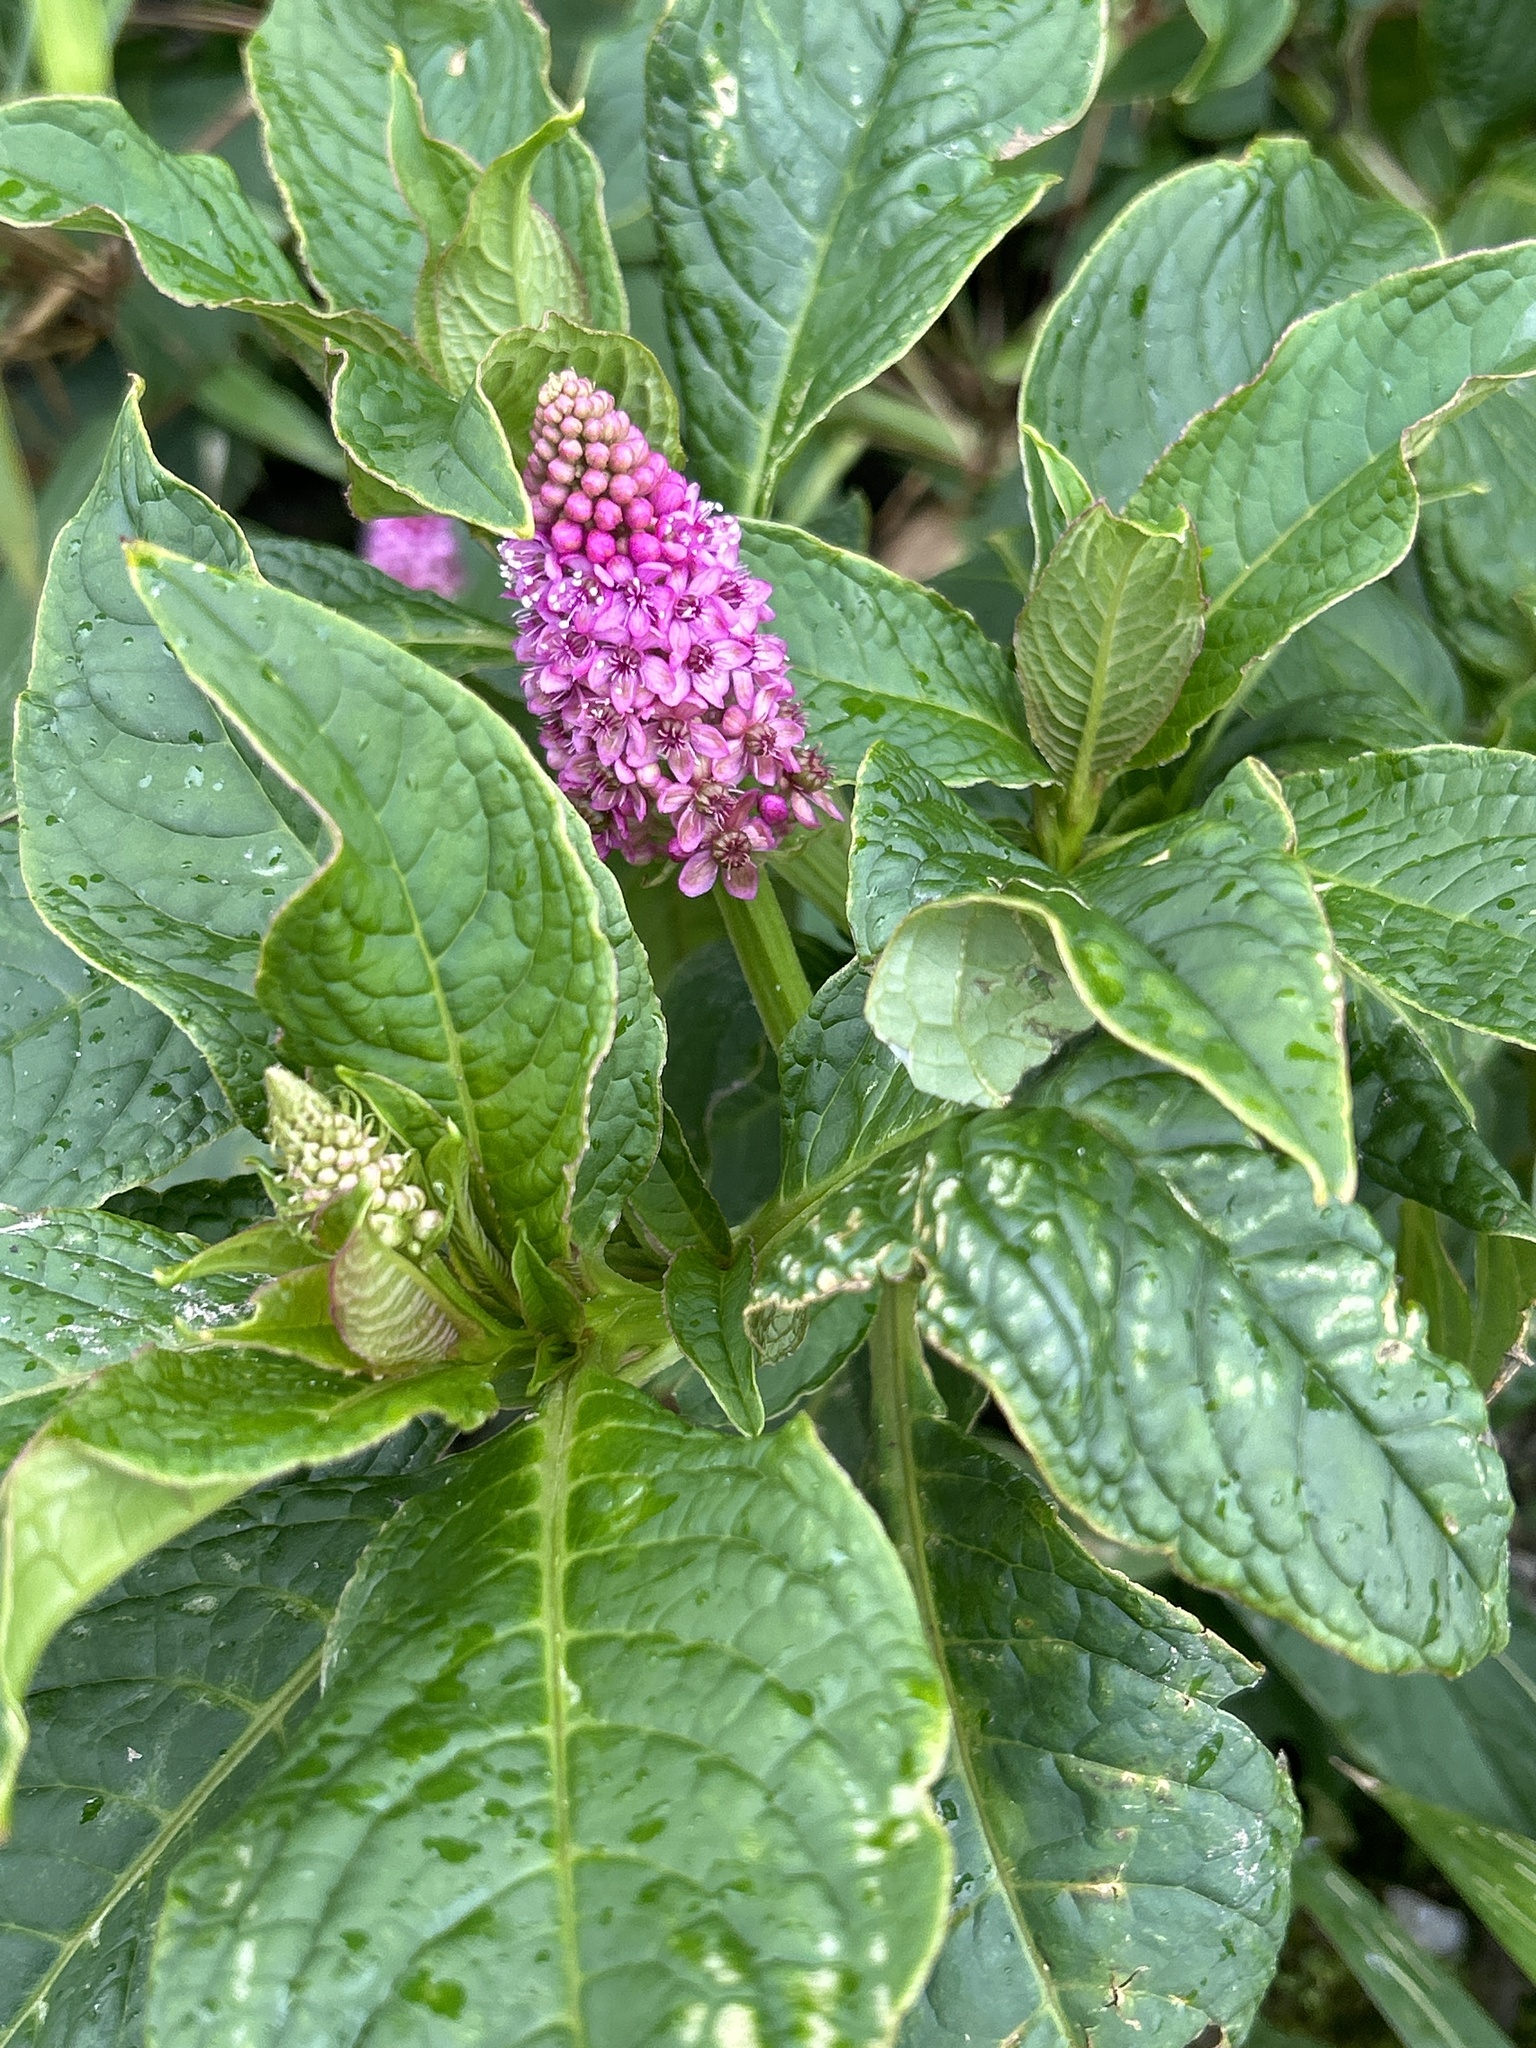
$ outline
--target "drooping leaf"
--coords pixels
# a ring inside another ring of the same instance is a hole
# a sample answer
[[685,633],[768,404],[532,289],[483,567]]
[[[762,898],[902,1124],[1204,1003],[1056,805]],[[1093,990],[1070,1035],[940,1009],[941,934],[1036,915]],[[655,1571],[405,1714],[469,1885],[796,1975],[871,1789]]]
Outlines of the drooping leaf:
[[1365,1778],[1364,1787],[1392,1815],[1444,1875],[1528,1978],[1536,1971],[1536,1842],[1531,1836],[1483,1823],[1451,1808],[1416,1797],[1380,1780]]
[[[393,48],[418,90],[426,130],[483,167],[526,140],[562,110],[548,87],[548,35],[522,0],[446,0],[425,10],[404,0],[278,0],[249,44],[249,65],[275,175],[294,219],[306,265],[332,305],[373,310],[408,332],[427,242],[392,173],[388,150]],[[560,229],[582,272],[596,324],[623,327],[627,308],[599,202],[600,176],[588,145],[573,134],[552,147],[534,180],[534,197]]]
[[1197,527],[1209,605],[1204,643],[1171,717],[1142,758],[1171,760],[1200,725],[1235,694],[1247,672],[1309,618],[1392,569],[1412,544],[1420,504],[1408,458],[1426,444],[1438,418],[1487,394],[1496,383],[1536,371],[1531,322],[1536,302],[1536,242],[1452,259],[1386,279],[1301,320],[1285,334],[1259,376],[1196,420],[1157,463],[1126,506],[1133,517],[1166,526],[1183,506]]
[[1151,737],[1177,697],[1203,636],[1198,542],[1186,519],[1174,533],[1156,533],[1115,515],[1100,501],[1065,530],[1045,563],[1015,629],[1015,655],[1031,734],[1076,811],[1091,810],[1091,801]]
[[902,2048],[948,2048],[951,2042],[1026,2038],[1056,2048],[1123,2040],[1181,2048],[1206,2024],[1240,2035],[1270,1978],[1287,1917],[1289,1863],[1300,1825],[1288,1784],[1261,1742],[1219,1703],[1259,1674],[1175,1607],[1101,1566],[1072,1536],[1013,1458],[943,1421],[912,1415],[904,1455],[919,1603],[949,1687],[955,1729],[949,1770],[937,1793],[956,1848],[957,1881],[946,1946],[901,2036]]
[[1522,753],[1440,745],[1407,752],[1366,754],[1333,769],[1294,776],[1285,784],[1303,858],[1319,884],[1340,954],[1362,975],[1435,1017],[1529,1044],[1536,1044],[1536,992],[1530,972],[1529,926],[1536,909],[1536,759]]
[[245,197],[231,165],[211,154],[171,154],[145,133],[114,98],[57,96],[14,102],[0,111],[0,218],[18,226],[66,225],[128,235],[152,285],[185,305],[302,301],[306,296],[302,283]]
[[754,1269],[751,1243],[745,1241],[736,1247],[729,1264],[723,1266],[705,1249],[688,1246],[678,1251],[667,1272],[665,1295],[667,1321],[679,1345],[698,1370],[727,1418],[744,1436],[760,1435],[766,1420],[763,1399],[757,1385],[753,1349],[742,1318],[753,1289]]
[[1480,1134],[1471,1108],[1421,1031],[1400,1011],[1361,988],[1348,1006],[1352,1082],[1362,1167],[1381,1187],[1437,1210],[1474,1232],[1491,1232],[1536,1239],[1536,1215]]
[[256,565],[270,583],[345,615],[448,674],[459,676],[483,667],[504,664],[511,658],[511,615],[495,620],[429,591],[412,590],[342,548],[285,537],[259,537],[251,543]]
[[1527,457],[1536,418],[1536,394],[1523,382],[1496,393],[1474,412],[1447,425],[1415,462],[1415,474],[1424,499],[1418,555],[1436,622],[1460,658],[1478,672],[1506,685],[1525,681],[1536,666],[1536,486]]
[[1031,742],[1020,693],[1006,658],[970,618],[929,589],[909,582],[865,557],[834,548],[797,529],[752,521],[743,527],[742,560],[773,587],[774,629],[787,643],[796,693],[806,712],[808,733],[841,778],[851,780],[871,743],[882,738],[916,756],[942,782],[962,785],[986,781],[1017,787],[1049,779],[1049,772]]
[[526,463],[531,446],[531,425],[540,387],[552,372],[571,368],[611,394],[645,434],[650,446],[661,450],[676,467],[682,465],[677,402],[655,357],[641,342],[626,334],[596,332],[550,311],[536,328],[520,328],[502,335],[486,355],[481,367],[481,382],[501,420],[516,461]]
[[1263,68],[1290,31],[1298,12],[1298,0],[1188,0],[1190,12],[1207,37],[1205,49],[1174,95],[1183,102],[1243,84]]
[[1255,376],[1291,323],[1392,273],[1433,261],[1440,252],[1434,231],[1423,218],[1392,202],[1363,200],[1299,139],[1264,137],[1237,162],[1221,157],[1197,162],[1152,185],[1119,212],[1048,310],[1028,365],[1020,398],[1020,421],[1072,460],[1094,492],[1121,509],[1149,469],[1197,414]]
[[330,1646],[327,1692],[280,1771],[175,1877],[160,1940],[151,2018],[158,2048],[182,2048],[237,2018],[250,2048],[295,2038],[339,2048],[428,2014],[519,2045],[563,2032],[626,2048],[699,2024],[702,2038],[771,2042],[814,2024],[847,2041],[877,2040],[915,1993],[943,1911],[946,1858],[923,1791],[942,1760],[944,1719],[910,1592],[872,1517],[803,1422],[756,1442],[693,1429],[630,1389],[590,1376],[553,1390],[541,1413],[455,1464],[442,1488],[404,1508],[350,1590]]
[[235,1122],[201,1053],[165,1016],[142,997],[93,970],[39,919],[23,887],[15,820],[0,821],[0,1199],[19,1209],[91,1205],[127,1186],[164,1174]]
[[705,489],[739,513],[765,512],[780,468],[835,401],[901,355],[947,303],[980,256],[1037,201],[1049,181],[1017,158],[1080,117],[1103,63],[1103,11],[1075,0],[990,0],[980,9],[952,0],[913,13],[898,0],[812,18],[787,0],[752,8],[742,0],[679,0],[650,44],[647,73],[651,188],[690,452]]
[[926,1268],[920,1319],[926,1339],[985,1380],[1055,1490],[1104,1533],[1176,1556],[1183,1574],[1282,1618],[1373,1668],[1460,1670],[1503,1644],[1506,1490],[1478,1394],[1464,1371],[1429,1352],[1419,1320],[1399,1308],[1390,1254],[1364,1211],[1344,1203],[1317,1209],[1301,1171],[1267,1153],[1200,1091],[1100,1039],[1035,1086],[1027,1108],[983,1114],[933,1137],[918,1202],[917,1239]]
[[0,1768],[0,1812],[7,1812],[29,1731],[22,1701],[49,1641],[72,1616],[129,1568],[248,1489],[299,1464],[325,1463],[380,1442],[420,1414],[440,1413],[462,1430],[474,1428],[496,1410],[496,1392],[479,1367],[446,1363],[373,1381],[323,1369],[275,1351],[210,1344],[178,1350],[152,1349],[117,1363],[76,1391],[12,1464],[0,1488],[0,1708],[5,1716]]
[[259,1130],[265,1121],[260,1075],[272,1057],[272,1026],[253,994],[258,947],[277,909],[314,870],[313,825],[277,778],[256,769],[167,648],[129,580],[121,546],[129,535],[172,547],[228,570],[249,571],[252,558],[234,521],[154,462],[134,396],[129,397],[109,446],[100,479],[55,548],[41,606],[33,669],[19,708],[16,761],[23,868],[32,897],[55,928],[89,961],[158,1005],[200,1049],[241,1117]]
[[468,692],[361,627],[252,578],[235,577],[141,546],[131,551],[136,588],[185,667],[322,813],[337,840],[335,854],[271,927],[257,984],[265,1007],[283,1029],[285,1059],[325,1067],[349,1063],[404,1083],[459,1126],[510,1245],[520,1224],[556,1256],[562,1247],[594,1071],[612,1039],[616,982],[613,950],[602,932],[597,897],[566,827],[567,806],[510,728]]

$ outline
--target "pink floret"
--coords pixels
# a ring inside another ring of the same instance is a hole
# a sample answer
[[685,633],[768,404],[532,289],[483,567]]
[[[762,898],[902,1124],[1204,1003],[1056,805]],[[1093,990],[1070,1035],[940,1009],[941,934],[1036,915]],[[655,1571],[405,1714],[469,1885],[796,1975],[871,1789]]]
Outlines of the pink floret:
[[378,518],[365,524],[357,547],[361,558],[408,588],[436,593],[445,598],[456,598],[463,590],[467,576],[459,557],[457,531],[453,519],[432,515]]

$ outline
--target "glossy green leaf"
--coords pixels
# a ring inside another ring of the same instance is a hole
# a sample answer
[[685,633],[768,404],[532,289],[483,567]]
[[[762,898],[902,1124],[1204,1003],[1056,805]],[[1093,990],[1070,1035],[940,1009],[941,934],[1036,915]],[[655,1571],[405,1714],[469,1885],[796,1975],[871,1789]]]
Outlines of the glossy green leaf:
[[1529,461],[1530,440],[1536,428],[1536,392],[1519,383],[1497,393],[1474,412],[1447,425],[1414,464],[1424,501],[1418,555],[1436,622],[1460,658],[1476,671],[1504,685],[1525,681],[1536,668],[1536,488]]
[[851,780],[871,743],[882,738],[917,756],[940,781],[963,785],[986,781],[1017,787],[1049,779],[1047,770],[1030,740],[1021,696],[1007,659],[968,616],[925,587],[911,583],[865,557],[829,546],[794,528],[748,521],[742,535],[742,560],[773,586],[774,629],[787,643],[795,689],[806,716],[808,732],[841,778]]
[[1298,12],[1298,0],[1188,0],[1189,10],[1207,37],[1205,50],[1174,96],[1183,102],[1242,85],[1266,65],[1290,31]]
[[541,385],[552,372],[572,368],[611,394],[645,434],[650,445],[663,451],[674,465],[682,467],[677,402],[655,357],[643,344],[626,334],[593,331],[550,311],[536,328],[520,328],[502,335],[488,351],[481,366],[481,382],[502,423],[517,462],[526,463],[531,447],[531,424]]
[[1527,1977],[1536,1976],[1536,1842],[1531,1836],[1484,1824],[1444,1805],[1422,1800],[1379,1780],[1365,1779],[1365,1788],[1394,1817],[1448,1880]]
[[0,1806],[7,1810],[29,1731],[22,1701],[49,1640],[89,1601],[133,1565],[247,1489],[294,1466],[341,1458],[382,1440],[421,1413],[440,1413],[462,1430],[474,1428],[496,1410],[497,1396],[480,1368],[450,1362],[372,1382],[321,1368],[275,1351],[211,1344],[184,1350],[152,1349],[114,1365],[79,1389],[13,1462],[0,1489],[0,1705],[5,1717],[0,1758]]
[[128,235],[151,284],[183,304],[210,305],[304,300],[305,289],[245,197],[231,166],[213,154],[172,154],[156,143],[113,98],[60,97],[16,101],[0,111],[0,218],[18,226],[65,225]]
[[1375,1668],[1460,1670],[1503,1644],[1507,1491],[1477,1392],[1463,1370],[1433,1355],[1397,1299],[1391,1258],[1365,1211],[1337,1202],[1319,1211],[1299,1169],[1268,1154],[1200,1091],[1101,1039],[1038,1083],[1026,1108],[984,1114],[934,1136],[918,1202],[917,1237],[926,1268],[920,1320],[926,1339],[985,1380],[1054,1489],[1102,1533],[1174,1556],[1187,1578],[1236,1595]]
[[1508,2039],[1454,1975],[1425,1955],[1393,1915],[1318,1848],[1309,1846],[1299,1854],[1292,1872],[1296,1902],[1308,1912],[1343,1959],[1363,1991],[1406,2048],[1508,2048]]
[[1099,502],[1066,529],[1043,566],[1015,630],[1015,655],[1031,736],[1062,784],[1071,813],[1090,815],[1107,782],[1151,737],[1175,701],[1200,645],[1203,629],[1198,542],[1186,519],[1174,533],[1155,533],[1117,516]]
[[222,1277],[167,1287],[156,1282],[156,1271],[179,1264],[187,1255],[185,1242],[138,1222],[111,1214],[57,1210],[46,1216],[0,1216],[0,1449],[0,1464],[7,1464],[27,1438],[84,1379],[154,1343],[173,1343],[190,1332],[206,1334],[242,1314],[247,1284]]
[[510,614],[491,619],[432,592],[411,590],[345,549],[286,537],[258,537],[250,543],[257,567],[269,582],[350,618],[448,674],[457,676],[510,661],[512,635]]
[[167,1875],[271,1770],[316,1693],[324,1631],[359,1552],[402,1500],[425,1482],[410,1470],[435,1448],[437,1438],[420,1427],[370,1455],[365,1472],[302,1477],[252,1493],[172,1542],[93,1602],[49,1648],[28,1700],[35,1732],[16,1793],[13,1832],[0,1864],[0,2035],[36,2048],[140,2048],[150,1953]]
[[1426,444],[1440,417],[1487,396],[1495,383],[1536,371],[1536,246],[1535,242],[1456,258],[1390,278],[1309,316],[1287,331],[1258,377],[1196,420],[1156,464],[1126,507],[1132,516],[1165,526],[1183,506],[1199,534],[1208,607],[1205,642],[1172,716],[1143,758],[1171,759],[1194,730],[1234,695],[1248,671],[1310,617],[1393,568],[1412,545],[1420,502],[1408,459]]
[[631,2048],[698,2026],[701,2040],[777,2042],[818,2027],[831,2039],[875,2042],[916,1992],[943,1914],[947,1859],[923,1791],[943,1760],[944,1717],[909,1590],[873,1518],[802,1421],[756,1442],[693,1429],[632,1390],[587,1375],[553,1391],[540,1414],[454,1464],[443,1488],[404,1508],[350,1590],[329,1647],[327,1692],[280,1772],[174,1879],[157,1956],[151,2022],[158,2048],[181,2048],[237,2023],[249,2048],[294,2040],[329,2048],[446,2019],[456,2033],[519,2044],[565,2035]]
[[569,808],[509,726],[465,690],[364,629],[289,594],[142,547],[133,551],[136,588],[185,667],[327,819],[338,846],[313,882],[289,902],[267,937],[258,984],[264,1005],[282,1028],[285,1059],[327,1067],[346,1062],[404,1083],[459,1126],[509,1245],[521,1224],[552,1257],[562,1249],[594,1072],[613,1038],[616,974],[595,891],[573,842]]
[[1067,456],[1111,506],[1122,508],[1149,468],[1200,412],[1255,376],[1292,322],[1394,272],[1433,261],[1440,252],[1430,224],[1396,203],[1361,199],[1299,139],[1261,137],[1237,163],[1222,157],[1197,162],[1148,187],[1118,213],[1046,313],[1020,392],[1020,421]]
[[1082,114],[1104,59],[1102,9],[1078,0],[990,0],[980,9],[951,0],[913,12],[898,0],[811,17],[789,0],[754,7],[737,0],[678,0],[650,45],[647,72],[651,188],[690,452],[704,487],[738,513],[765,511],[783,463],[836,401],[900,356],[944,307],[981,255],[1039,199],[1049,180],[1018,159]]
[[666,1276],[665,1301],[667,1321],[682,1351],[694,1363],[726,1417],[745,1436],[759,1435],[764,1427],[765,1407],[757,1385],[753,1349],[742,1319],[753,1289],[754,1268],[751,1244],[743,1241],[725,1267],[705,1249],[684,1246],[674,1257]]
[[228,570],[249,570],[252,561],[238,528],[210,502],[155,463],[134,398],[129,397],[108,450],[100,480],[55,547],[40,613],[34,663],[18,714],[16,770],[22,825],[22,863],[29,890],[48,921],[89,961],[159,1006],[201,1050],[242,1119],[259,1129],[264,1122],[261,1075],[272,1056],[272,1026],[255,999],[254,980],[260,940],[283,901],[314,871],[314,825],[278,778],[254,768],[201,691],[184,674],[130,583],[121,547],[129,535],[170,546]]
[[[522,0],[444,0],[424,10],[404,0],[277,0],[249,44],[249,65],[275,175],[295,221],[305,262],[331,305],[369,309],[409,332],[427,242],[392,173],[388,150],[393,49],[398,49],[419,92],[426,130],[483,167],[515,148],[561,111],[548,86],[548,35]],[[596,324],[623,327],[626,301],[599,204],[600,175],[588,145],[573,134],[552,148],[534,180],[534,197],[557,224],[578,261]]]
[[39,919],[23,887],[15,821],[0,821],[0,1201],[23,1210],[53,1205],[88,1206],[127,1186],[162,1175],[234,1123],[228,1105],[201,1054],[161,1012],[131,990],[95,972]]
[[1289,1785],[1260,1741],[1219,1703],[1260,1674],[1176,1608],[1100,1565],[1071,1535],[1014,1458],[942,1421],[912,1416],[903,1464],[919,1604],[948,1685],[955,1730],[949,1771],[937,1794],[955,1846],[957,1877],[946,1945],[901,2038],[902,2048],[1022,2039],[1057,2048],[1125,2041],[1179,2048],[1210,2023],[1238,2038],[1269,1981],[1287,1919],[1289,1862],[1300,1828]]
[[1536,911],[1536,759],[1523,753],[1445,746],[1362,756],[1335,769],[1291,777],[1285,785],[1303,858],[1319,884],[1340,954],[1360,973],[1430,1015],[1536,1046],[1536,992],[1530,972],[1529,924]]
[[1491,1232],[1536,1239],[1536,1215],[1479,1133],[1472,1110],[1421,1030],[1402,1013],[1362,988],[1349,1005],[1349,1038],[1356,1123],[1362,1168],[1382,1187],[1439,1211],[1473,1232]]

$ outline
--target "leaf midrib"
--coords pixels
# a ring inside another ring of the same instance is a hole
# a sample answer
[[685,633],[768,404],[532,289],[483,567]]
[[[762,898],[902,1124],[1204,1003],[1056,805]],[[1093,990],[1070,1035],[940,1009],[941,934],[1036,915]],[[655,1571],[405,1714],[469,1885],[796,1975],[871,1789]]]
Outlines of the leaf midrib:
[[560,1946],[571,2029],[571,2048],[590,2048],[582,2012],[578,1913],[575,1892],[568,1752],[565,1579],[570,1559],[566,1521],[569,1505],[569,1463],[578,1394],[569,1379],[557,1383],[548,1397],[540,1461],[539,1555],[545,1660],[546,1709],[551,1765],[552,1842],[549,1856],[557,1897],[556,1908],[562,1928]]

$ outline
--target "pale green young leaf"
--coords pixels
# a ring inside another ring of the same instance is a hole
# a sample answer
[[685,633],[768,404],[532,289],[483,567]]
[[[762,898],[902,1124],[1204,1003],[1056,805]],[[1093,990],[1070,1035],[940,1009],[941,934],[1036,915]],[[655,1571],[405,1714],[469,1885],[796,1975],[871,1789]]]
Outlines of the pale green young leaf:
[[250,763],[202,692],[186,677],[133,588],[121,552],[126,537],[155,541],[232,571],[249,570],[251,555],[234,521],[156,464],[132,394],[119,418],[97,485],[55,544],[40,612],[32,671],[18,710],[16,760],[23,870],[31,896],[54,928],[87,960],[157,1005],[202,1051],[239,1115],[257,1129],[265,1121],[260,1075],[272,1056],[272,1025],[255,1000],[254,979],[260,941],[280,905],[314,871],[314,827],[285,786]]
[[1020,421],[1027,464],[1031,445],[1053,444],[1115,509],[1122,508],[1149,468],[1200,412],[1255,376],[1291,323],[1392,273],[1434,261],[1440,251],[1433,229],[1420,216],[1393,202],[1363,200],[1299,139],[1263,137],[1239,160],[1205,158],[1155,183],[1119,212],[1049,308],[1030,358],[1020,396]]
[[1054,1490],[1105,1535],[1175,1557],[1184,1576],[1240,1598],[1376,1669],[1460,1671],[1503,1644],[1508,1493],[1480,1398],[1464,1370],[1435,1356],[1397,1298],[1391,1256],[1365,1211],[1346,1203],[1317,1208],[1302,1172],[1271,1154],[1190,1083],[1100,1039],[1060,1064],[1031,1090],[1027,1106],[958,1122],[932,1138],[917,1207],[917,1245],[926,1268],[919,1319],[926,1339],[984,1379]]
[[211,154],[174,155],[157,144],[112,98],[60,97],[16,101],[0,111],[0,218],[21,227],[67,226],[127,234],[152,285],[185,305],[217,305],[304,300],[304,287],[248,202],[230,165]]
[[661,450],[674,465],[682,467],[677,402],[655,357],[643,344],[626,334],[594,331],[551,311],[535,329],[519,329],[500,336],[481,363],[481,382],[502,423],[516,462],[525,464],[531,449],[531,425],[541,386],[551,373],[571,368],[611,394],[643,432],[652,447]]
[[1026,421],[1020,420],[1020,443],[1034,546],[1033,576],[1036,580],[1068,526],[1087,513],[1094,502],[1094,494],[1074,464]]
[[1186,516],[1173,533],[1154,532],[1114,514],[1100,501],[1065,530],[1043,566],[1015,629],[1015,655],[1031,736],[1064,787],[1070,813],[1090,816],[1108,780],[1139,751],[1171,708],[1201,644],[1203,625],[1198,542]]
[[159,2048],[187,2048],[237,2020],[250,2048],[302,2039],[346,2048],[419,2011],[516,2048],[563,2033],[620,2048],[658,2040],[693,2012],[705,2039],[783,2041],[812,2020],[837,2040],[876,2041],[915,1996],[940,1927],[950,1873],[925,1790],[942,1762],[945,1727],[939,1690],[904,1575],[871,1514],[803,1421],[755,1442],[691,1427],[629,1388],[589,1375],[552,1390],[539,1414],[458,1460],[441,1488],[405,1506],[352,1585],[329,1643],[326,1693],[279,1772],[173,1879],[157,1956],[150,2024]]
[[806,716],[808,733],[841,779],[852,779],[872,742],[886,739],[915,756],[941,782],[963,786],[985,781],[1018,787],[1049,780],[1049,772],[1031,742],[1019,690],[1006,657],[969,617],[931,590],[898,576],[865,556],[834,548],[797,529],[748,520],[743,529],[741,556],[750,571],[773,585],[774,629],[787,643],[795,689]]
[[506,664],[512,656],[510,614],[493,619],[430,591],[411,590],[346,549],[285,537],[256,537],[250,544],[256,566],[270,583],[345,615],[449,675],[460,676],[478,669]]
[[592,1076],[613,1038],[616,973],[594,890],[571,840],[568,806],[510,728],[470,693],[363,628],[250,577],[234,577],[140,545],[131,551],[136,588],[185,667],[327,820],[336,848],[313,882],[289,901],[267,937],[257,984],[264,1005],[283,1030],[284,1056],[296,1066],[351,1064],[406,1084],[458,1125],[509,1246],[521,1225],[551,1257],[562,1252],[576,1169],[585,1141]]
[[387,128],[388,159],[402,198],[426,237],[428,262],[439,256],[461,229],[471,195],[481,175],[479,166],[462,150],[433,136],[427,129],[421,99],[399,49],[391,47]]
[[167,1172],[235,1122],[222,1092],[197,1048],[152,1003],[93,969],[40,920],[23,886],[15,820],[0,821],[0,1202],[28,1211],[48,1205],[89,1206],[124,1188]]
[[761,1434],[765,1419],[764,1401],[757,1384],[753,1348],[742,1319],[754,1286],[753,1246],[744,1240],[724,1267],[705,1249],[687,1246],[678,1251],[668,1270],[664,1289],[667,1321],[680,1348],[698,1370],[728,1420],[746,1437]]
[[1199,533],[1208,610],[1204,645],[1169,721],[1141,758],[1171,760],[1195,729],[1232,698],[1250,669],[1308,619],[1394,568],[1412,545],[1420,502],[1409,463],[1444,415],[1487,396],[1497,383],[1536,371],[1536,242],[1452,259],[1384,280],[1305,318],[1285,334],[1259,376],[1196,420],[1153,468],[1126,507],[1132,516],[1165,526],[1183,506]]
[[1115,2043],[1181,2048],[1207,2024],[1240,2036],[1271,1976],[1288,1914],[1288,1867],[1300,1825],[1287,1780],[1259,1740],[1220,1703],[1260,1674],[1179,1610],[1101,1565],[1076,1541],[1013,1456],[946,1423],[912,1415],[903,1452],[918,1601],[948,1685],[954,1728],[949,1770],[937,1793],[967,1882],[957,1884],[945,1949],[900,2037],[902,2048],[1027,2038],[1045,2048]]
[[1336,768],[1291,777],[1285,785],[1302,856],[1320,888],[1340,954],[1363,975],[1429,1015],[1536,1046],[1536,992],[1530,972],[1530,921],[1536,913],[1536,759],[1523,753],[1441,745],[1400,753],[1365,754]]
[[976,262],[1040,197],[1050,180],[1016,160],[1082,115],[1104,62],[1103,9],[1079,0],[939,0],[915,12],[897,0],[810,16],[789,0],[678,0],[651,42],[647,70],[651,200],[662,249],[668,315],[691,454],[703,486],[736,513],[765,512],[782,465],[835,402],[900,356],[942,310]]
[[1415,461],[1415,474],[1424,502],[1417,553],[1436,623],[1462,661],[1502,686],[1523,682],[1536,670],[1536,480],[1528,455],[1536,425],[1536,392],[1522,382],[1497,393],[1474,412],[1448,424]]

